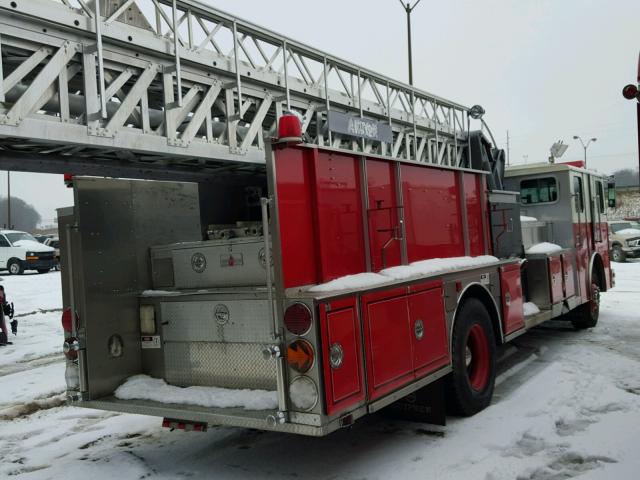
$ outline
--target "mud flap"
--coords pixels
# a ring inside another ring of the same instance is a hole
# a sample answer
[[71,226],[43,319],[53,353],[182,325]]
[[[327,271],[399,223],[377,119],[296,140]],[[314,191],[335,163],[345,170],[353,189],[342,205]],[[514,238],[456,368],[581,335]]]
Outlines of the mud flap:
[[446,425],[446,411],[445,398],[444,379],[440,379],[399,400],[387,407],[384,411],[389,417],[405,420],[444,426]]

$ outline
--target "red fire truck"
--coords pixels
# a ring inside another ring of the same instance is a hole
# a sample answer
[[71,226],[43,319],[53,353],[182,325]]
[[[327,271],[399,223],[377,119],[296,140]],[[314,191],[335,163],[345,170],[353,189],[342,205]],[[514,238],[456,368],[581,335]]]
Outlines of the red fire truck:
[[[399,411],[433,411],[444,393],[447,410],[470,416],[489,405],[494,388],[497,347],[550,318],[565,318],[577,328],[594,327],[598,321],[599,294],[612,286],[606,225],[607,179],[601,175],[569,164],[535,164],[511,167],[502,178],[499,154],[479,132],[470,136],[472,157],[469,168],[436,166],[372,155],[361,155],[304,143],[297,115],[281,116],[278,135],[267,152],[266,171],[255,175],[253,186],[245,186],[243,205],[260,210],[261,220],[208,226],[209,240],[200,240],[199,193],[189,184],[75,177],[76,207],[60,210],[60,224],[69,254],[62,271],[68,271],[66,293],[74,297],[75,322],[69,308],[64,315],[70,399],[79,406],[162,416],[166,426],[199,429],[209,424],[225,424],[321,436],[390,405]],[[118,321],[110,297],[136,291],[126,306],[140,313],[135,323]],[[131,279],[137,262],[149,263],[152,287],[141,291]],[[150,243],[170,227],[196,240],[159,245]],[[96,281],[109,281],[113,294],[96,297],[91,291]],[[163,210],[166,226],[150,225],[151,208]],[[222,198],[234,198],[237,185],[218,185]],[[123,265],[113,256],[128,255],[129,268],[119,272],[109,265]],[[85,328],[83,342],[76,339],[79,326]],[[256,196],[261,184],[267,186],[264,197]],[[126,213],[114,206],[127,205]]]
[[496,349],[544,321],[564,318],[579,329],[596,326],[600,294],[613,286],[606,227],[606,204],[616,201],[605,177],[574,164],[538,164],[505,169],[504,154],[491,139],[479,105],[469,108],[373,72],[193,0],[115,0],[104,2],[44,0],[0,1],[2,72],[0,76],[0,161],[10,170],[65,173],[74,193],[73,207],[59,209],[68,399],[73,405],[163,417],[165,426],[194,430],[220,424],[322,436],[384,408],[442,423],[444,409],[470,416],[490,404],[496,375]]

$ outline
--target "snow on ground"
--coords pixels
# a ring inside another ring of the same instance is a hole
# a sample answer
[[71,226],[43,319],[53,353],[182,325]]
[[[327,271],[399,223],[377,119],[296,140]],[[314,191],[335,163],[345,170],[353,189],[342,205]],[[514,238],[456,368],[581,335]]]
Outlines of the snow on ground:
[[[353,427],[319,439],[237,428],[211,427],[205,434],[161,429],[159,418],[111,413],[58,405],[56,392],[63,381],[61,363],[37,366],[32,370],[0,376],[0,478],[51,479],[90,475],[92,479],[197,478],[243,479],[247,478],[374,479],[480,479],[485,480],[634,479],[640,469],[640,262],[616,264],[617,289],[603,294],[600,322],[596,328],[578,332],[562,321],[548,322],[522,336],[505,349],[492,405],[472,418],[449,418],[447,427],[393,420],[379,413],[360,420]],[[37,288],[20,277],[24,291],[13,295],[37,295]],[[4,352],[0,349],[0,363],[5,364]],[[18,348],[25,337],[16,337]]]
[[55,310],[61,310],[61,285],[60,272],[56,271],[52,271],[46,274],[40,274],[32,272],[27,272],[23,275],[19,276],[11,276],[5,271],[0,271],[0,284],[4,286],[7,296],[8,301],[15,303],[16,315],[26,315],[33,312]]
[[61,349],[64,339],[61,323],[61,313],[62,309],[60,272],[52,272],[45,274],[27,274],[20,276],[11,276],[2,271],[0,283],[4,286],[8,301],[14,303],[15,311],[15,317],[18,321],[18,336],[9,334],[9,340],[15,344],[0,348],[0,375],[31,368],[36,365],[42,365],[62,358]]

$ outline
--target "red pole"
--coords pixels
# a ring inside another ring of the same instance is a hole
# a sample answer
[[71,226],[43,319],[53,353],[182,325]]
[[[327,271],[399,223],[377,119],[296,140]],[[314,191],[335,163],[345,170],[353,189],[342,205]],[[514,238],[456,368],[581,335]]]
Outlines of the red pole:
[[[640,187],[640,92],[637,97],[637,111],[638,143],[638,151],[639,173],[639,189]],[[638,67],[637,74],[638,90],[640,90],[640,52],[638,58]]]

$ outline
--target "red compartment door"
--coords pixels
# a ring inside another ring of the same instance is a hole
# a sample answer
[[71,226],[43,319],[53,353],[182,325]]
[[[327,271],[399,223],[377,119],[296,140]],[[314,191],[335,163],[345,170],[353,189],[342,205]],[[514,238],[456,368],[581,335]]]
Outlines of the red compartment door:
[[[322,355],[327,413],[329,415],[342,411],[363,401],[365,397],[363,368],[362,370],[361,332],[356,299],[352,298],[335,302],[329,305],[325,304],[320,305],[321,328],[323,355]],[[329,362],[330,348],[335,345],[339,347],[343,353],[342,364],[336,368],[332,368]]]
[[421,377],[436,370],[449,362],[449,356],[442,288],[438,286],[429,285],[427,290],[412,294],[408,297],[414,358],[414,367],[416,376]]
[[549,265],[550,285],[551,303],[554,304],[563,301],[563,284],[562,265],[560,256],[553,256],[548,259]]
[[385,295],[373,294],[364,296],[365,333],[369,399],[375,399],[407,383],[413,379],[413,359],[411,335],[411,331],[406,293],[398,289]]
[[563,282],[565,298],[567,298],[575,295],[575,286],[574,269],[572,261],[573,258],[570,254],[564,253],[561,255],[563,274]]
[[502,295],[503,325],[503,329],[504,335],[508,335],[524,327],[524,320],[522,290],[520,267],[519,264],[513,264],[500,268],[500,275]]

